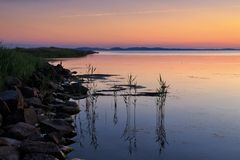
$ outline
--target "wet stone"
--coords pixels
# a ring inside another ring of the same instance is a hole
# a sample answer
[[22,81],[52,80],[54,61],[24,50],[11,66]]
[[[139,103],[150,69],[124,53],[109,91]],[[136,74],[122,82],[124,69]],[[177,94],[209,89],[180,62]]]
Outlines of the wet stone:
[[64,153],[63,153],[57,145],[51,142],[32,141],[27,141],[23,142],[20,148],[24,153],[40,153],[47,154],[51,155],[60,159],[65,159]]
[[24,114],[25,122],[29,124],[34,125],[37,123],[38,123],[37,115],[35,110],[32,108],[26,108],[28,109],[24,109]]
[[9,146],[4,146],[0,147],[0,159],[3,160],[19,160],[20,158],[20,157],[19,153],[15,147]]
[[52,132],[57,131],[59,134],[64,135],[68,135],[72,133],[74,129],[73,128],[71,125],[72,124],[67,123],[65,120],[59,119],[55,119],[51,120],[45,119],[46,120],[41,120],[40,123],[44,128],[45,126],[45,129],[49,131],[54,131]]
[[0,146],[16,146],[14,147],[20,146],[21,142],[21,141],[15,139],[4,137],[0,137]]
[[30,154],[26,154],[23,159],[24,160],[57,160],[59,159],[55,157],[47,154],[37,153],[28,153]]
[[9,136],[13,137],[17,139],[25,139],[29,136],[34,135],[32,134],[37,134],[39,132],[37,128],[29,124],[21,122],[18,123],[14,125],[9,126],[8,129]]
[[5,101],[11,111],[15,111],[18,108],[23,108],[24,104],[24,100],[22,94],[21,96],[21,92],[17,89],[15,90],[8,90],[1,92],[0,93],[0,98],[4,101]]

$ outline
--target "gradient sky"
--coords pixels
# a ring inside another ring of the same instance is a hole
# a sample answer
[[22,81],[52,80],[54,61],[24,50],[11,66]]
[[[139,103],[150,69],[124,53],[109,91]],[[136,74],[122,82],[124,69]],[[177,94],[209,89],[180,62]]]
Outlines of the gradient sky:
[[231,47],[240,48],[240,0],[170,0],[166,1],[160,0],[38,0],[0,0],[0,40],[14,44],[36,44],[49,45],[106,47],[119,46],[125,47],[132,46],[141,46],[184,47],[211,48]]

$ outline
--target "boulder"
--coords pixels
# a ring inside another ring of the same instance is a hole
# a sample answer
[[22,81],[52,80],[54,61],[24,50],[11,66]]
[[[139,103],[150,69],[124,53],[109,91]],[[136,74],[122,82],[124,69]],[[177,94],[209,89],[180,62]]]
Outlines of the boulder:
[[54,107],[57,113],[61,112],[59,113],[64,113],[72,115],[76,114],[80,112],[80,108],[78,107],[69,106],[65,105],[59,105],[61,104],[57,105],[50,105],[53,109]]
[[61,119],[55,119],[51,120],[45,119],[46,120],[41,120],[40,123],[44,129],[45,128],[48,132],[50,131],[54,132],[58,132],[61,135],[67,135],[72,134],[72,133],[74,129],[71,125],[72,124],[70,124],[65,121]]
[[19,78],[9,76],[7,77],[6,78],[5,82],[6,86],[10,87],[8,88],[21,87],[22,85],[22,84],[21,80],[17,79]]
[[54,93],[53,95],[54,97],[65,101],[70,99],[72,97],[70,95],[63,93]]
[[0,146],[13,146],[17,147],[20,146],[21,142],[21,141],[15,139],[4,137],[0,137]]
[[8,115],[4,118],[4,125],[8,125],[15,124],[19,122],[23,122],[25,121],[24,118],[24,113],[22,109],[17,109],[17,110]]
[[27,141],[23,142],[20,148],[20,150],[24,152],[25,153],[37,153],[48,154],[58,158],[62,160],[65,159],[64,153],[63,153],[57,145],[51,142],[32,141]]
[[73,151],[74,149],[72,147],[68,146],[61,145],[60,147],[61,151],[65,154],[67,154]]
[[29,124],[21,122],[18,123],[14,125],[10,125],[12,126],[7,127],[7,131],[10,137],[13,137],[17,139],[25,139],[30,136],[36,134],[40,133],[39,132],[39,130],[35,127]]
[[25,102],[29,105],[27,106],[32,106],[38,108],[40,108],[46,110],[51,110],[51,107],[48,106],[43,104],[40,98],[34,97],[30,98],[25,99]]
[[36,112],[34,109],[35,108],[28,108],[24,109],[24,116],[25,122],[29,124],[34,125],[39,122],[38,121],[38,120]]
[[25,101],[29,106],[34,106],[35,107],[36,106],[37,107],[42,105],[42,103],[41,99],[36,97],[31,97],[33,98],[26,98]]
[[73,74],[77,74],[79,72],[75,71],[70,72]]
[[15,147],[9,146],[4,146],[0,147],[0,159],[3,160],[19,160],[20,158],[20,157],[19,153]]
[[45,139],[49,141],[54,142],[56,144],[60,144],[62,140],[61,141],[62,137],[59,133],[55,132],[51,132],[51,133],[46,134]]
[[38,97],[39,95],[39,90],[35,88],[27,87],[21,87],[20,89],[22,93],[22,94],[25,98]]
[[59,112],[62,113],[66,113],[72,115],[76,114],[80,112],[80,109],[77,103],[72,101],[68,101],[64,103],[54,104],[56,105],[49,105],[52,106],[54,109],[55,107],[56,112],[59,113]]
[[3,117],[1,113],[0,114],[0,128],[3,124]]
[[6,102],[1,99],[0,100],[0,112],[3,116],[3,117],[9,114],[10,114],[10,110]]
[[29,153],[25,155],[23,159],[24,160],[57,160],[59,159],[55,157],[47,154],[39,153]]
[[88,88],[87,88],[83,86],[82,86],[81,82],[75,82],[68,85],[65,85],[63,86],[65,90],[66,91],[71,94],[76,95],[86,95],[88,91]]
[[0,98],[4,101],[5,101],[11,111],[15,111],[17,108],[22,109],[24,108],[24,100],[20,90],[16,88],[15,90],[8,90],[1,92],[0,93]]

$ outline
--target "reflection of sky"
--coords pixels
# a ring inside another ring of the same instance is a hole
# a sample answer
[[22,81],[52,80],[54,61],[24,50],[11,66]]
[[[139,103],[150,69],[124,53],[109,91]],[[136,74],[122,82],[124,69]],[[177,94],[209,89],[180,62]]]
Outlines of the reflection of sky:
[[99,1],[95,0],[86,1],[80,0],[50,0],[35,1],[25,0],[21,1],[13,0],[9,1],[3,0],[0,3],[0,12],[1,22],[0,39],[8,42],[53,45],[59,44],[73,46],[85,45],[102,46],[119,46],[143,45],[152,46],[161,45],[169,47],[239,47],[238,43],[240,36],[239,30],[240,26],[239,20],[240,14],[240,4],[238,0],[212,0],[208,1],[186,0],[179,1],[177,0],[166,1],[146,0],[103,0]]
[[[189,55],[182,56],[178,55],[165,55],[161,56],[153,55],[126,55],[98,55],[92,55],[82,59],[75,59],[63,61],[64,66],[71,68],[91,63],[97,67],[97,73],[111,73],[115,74],[126,75],[130,72],[137,76],[138,84],[146,85],[149,89],[157,87],[157,80],[159,72],[170,86],[170,92],[167,98],[165,108],[165,127],[168,143],[161,156],[167,159],[196,159],[197,156],[200,159],[236,159],[240,150],[238,146],[240,142],[239,132],[240,130],[240,121],[239,117],[240,111],[239,107],[240,101],[238,97],[240,93],[239,88],[240,56],[231,56],[223,55],[219,56],[205,55],[197,55],[193,56]],[[127,116],[126,113],[126,106],[122,97],[117,97],[118,106],[117,110],[118,120],[117,126],[113,124],[114,104],[114,97],[99,97],[95,107],[96,115],[96,119],[95,124],[99,147],[96,151],[90,145],[88,135],[83,139],[84,148],[80,148],[78,143],[73,145],[77,151],[70,154],[71,158],[77,155],[84,158],[89,159],[108,157],[115,159],[125,159],[130,157],[128,151],[128,143],[121,138],[122,134],[124,130]],[[158,159],[158,148],[159,147],[155,141],[156,113],[156,99],[153,97],[138,97],[136,109],[137,149],[130,158]],[[81,108],[80,118],[83,125],[86,124],[85,100],[80,100]],[[133,107],[131,113],[131,124],[133,121]]]

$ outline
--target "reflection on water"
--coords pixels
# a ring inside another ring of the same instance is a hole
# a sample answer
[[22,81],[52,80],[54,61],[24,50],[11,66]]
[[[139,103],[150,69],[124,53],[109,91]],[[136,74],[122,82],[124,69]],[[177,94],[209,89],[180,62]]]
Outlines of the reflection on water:
[[114,99],[114,109],[113,122],[115,126],[118,122],[117,108],[117,91],[113,91]]
[[[129,85],[130,85],[125,94],[126,95],[123,95],[124,102],[126,106],[126,115],[127,115],[125,128],[122,137],[123,137],[125,141],[129,143],[128,146],[129,153],[132,154],[133,150],[136,149],[137,145],[137,139],[136,118],[136,113],[137,97],[135,96],[132,97],[133,91],[132,85],[132,81],[129,81]],[[135,95],[137,91],[135,86],[134,91]]]
[[165,110],[164,108],[167,95],[167,93],[165,93],[160,95],[159,95],[156,100],[156,142],[160,143],[159,144],[159,153],[161,153],[165,147],[165,144],[168,143],[166,137],[166,133],[164,121],[165,117]]
[[[77,142],[71,146],[76,150],[69,154],[69,159],[77,157],[88,160],[101,159],[109,159],[120,160],[124,159],[137,160],[147,159],[151,160],[164,159],[176,160],[174,159],[199,160],[210,159],[212,160],[239,159],[240,147],[240,101],[239,97],[240,93],[240,76],[240,55],[195,55],[191,54],[185,55],[135,55],[112,54],[105,54],[93,55],[80,59],[71,59],[62,62],[64,66],[70,68],[79,68],[78,73],[86,73],[82,66],[86,64],[93,64],[97,67],[96,74],[116,74],[126,78],[129,72],[137,76],[138,84],[148,87],[146,88],[139,88],[129,87],[125,90],[107,90],[112,86],[116,86],[120,84],[126,83],[126,80],[118,77],[110,77],[105,84],[103,79],[85,85],[91,88],[90,92],[93,96],[80,100],[79,104],[81,111],[76,118],[76,124],[78,135],[73,139]],[[134,96],[136,92],[152,91],[156,89],[159,72],[163,77],[171,86],[169,93],[160,95],[157,97]],[[107,95],[95,97],[96,90],[105,90]]]

